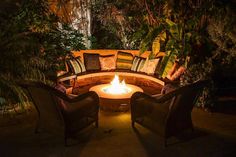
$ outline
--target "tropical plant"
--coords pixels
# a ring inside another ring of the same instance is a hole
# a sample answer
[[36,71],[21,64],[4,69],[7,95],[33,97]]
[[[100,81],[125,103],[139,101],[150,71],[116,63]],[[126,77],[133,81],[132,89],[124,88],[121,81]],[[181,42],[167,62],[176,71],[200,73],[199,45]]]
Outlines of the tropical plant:
[[207,0],[194,1],[190,0],[184,1],[171,1],[159,0],[155,1],[145,0],[143,5],[146,10],[143,10],[143,19],[139,30],[134,35],[138,40],[142,39],[140,45],[141,53],[148,49],[150,50],[152,45],[152,52],[164,51],[168,55],[162,60],[160,72],[163,78],[165,77],[167,69],[172,66],[173,62],[177,58],[184,62],[187,57],[185,56],[190,56],[191,60],[189,67],[183,77],[182,85],[193,82],[199,79],[209,79],[211,83],[208,88],[205,89],[203,95],[197,105],[204,107],[209,107],[213,106],[214,94],[217,88],[216,79],[219,79],[219,74],[223,73],[219,71],[225,71],[223,75],[232,78],[236,78],[230,71],[235,68],[235,30],[233,26],[235,25],[235,18],[232,18],[235,13],[232,8],[236,5],[230,1],[226,2]]
[[203,92],[197,102],[196,106],[204,108],[208,108],[212,107],[214,103],[214,99],[215,87],[212,78],[214,74],[214,67],[212,58],[209,58],[205,60],[207,61],[203,61],[199,63],[191,65],[181,77],[180,85],[182,86],[190,84],[195,82],[199,80],[209,80],[209,84],[208,85],[203,91]]
[[192,56],[195,60],[192,65],[188,68],[185,74],[183,75],[181,84],[184,85],[194,82],[200,79],[206,79],[210,81],[208,88],[205,89],[197,104],[198,106],[206,108],[214,108],[216,92],[220,89],[225,91],[231,89],[236,89],[235,84],[235,80],[236,76],[234,72],[236,69],[236,46],[235,48],[236,40],[236,32],[233,26],[236,24],[236,20],[230,17],[235,16],[234,5],[230,2],[223,4],[219,1],[213,4],[212,9],[208,16],[208,23],[206,31],[208,35],[208,42],[204,41],[206,45],[205,50],[209,51],[210,53],[197,56]]
[[139,14],[137,5],[136,1],[129,0],[125,1],[119,0],[111,1],[113,0],[99,0],[101,1],[96,1],[93,5],[92,11],[93,23],[92,35],[96,38],[98,48],[105,48],[128,49],[133,49],[137,48],[137,43],[132,40],[131,36],[135,30],[138,25],[135,25],[133,16]]
[[60,19],[60,20],[69,25],[74,29],[78,30],[79,32],[83,34],[84,42],[87,48],[91,48],[91,40],[90,42],[91,34],[91,27],[92,23],[91,16],[91,11],[92,5],[94,2],[94,0],[48,0],[51,9]]
[[[74,30],[70,27],[63,24],[59,29],[58,25],[59,19],[49,9],[47,1],[41,0],[25,0],[19,4],[14,2],[2,1],[0,6],[8,6],[0,11],[0,49],[1,53],[0,64],[0,97],[8,101],[8,103],[25,102],[27,98],[22,90],[16,83],[17,80],[31,79],[45,81],[45,73],[50,70],[57,70],[63,67],[63,59],[69,54],[71,50],[77,50],[83,47],[83,43],[82,36],[79,32]],[[14,11],[10,10],[14,7]]]

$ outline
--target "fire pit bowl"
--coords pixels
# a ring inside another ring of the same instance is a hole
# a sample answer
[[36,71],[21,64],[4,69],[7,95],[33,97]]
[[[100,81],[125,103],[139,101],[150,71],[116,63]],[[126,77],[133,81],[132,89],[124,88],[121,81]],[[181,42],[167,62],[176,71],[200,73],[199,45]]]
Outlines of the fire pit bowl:
[[95,92],[99,95],[100,99],[100,107],[102,110],[117,111],[128,111],[130,107],[130,98],[134,92],[144,92],[142,91],[144,90],[137,86],[129,84],[125,84],[124,79],[121,83],[119,80],[119,78],[116,74],[113,80],[110,84],[103,84],[94,86],[89,89],[90,91],[94,91]]

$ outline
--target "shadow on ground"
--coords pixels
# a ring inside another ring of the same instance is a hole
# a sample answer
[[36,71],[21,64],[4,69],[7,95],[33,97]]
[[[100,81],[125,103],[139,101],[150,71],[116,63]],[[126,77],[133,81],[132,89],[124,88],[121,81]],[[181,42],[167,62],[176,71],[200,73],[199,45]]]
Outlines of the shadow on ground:
[[66,156],[75,157],[159,157],[169,157],[173,156],[178,157],[197,157],[201,156],[208,157],[214,157],[235,156],[236,152],[235,148],[236,144],[236,125],[235,127],[236,116],[231,114],[217,113],[209,113],[199,109],[194,109],[192,115],[195,128],[194,132],[188,132],[178,137],[169,138],[169,144],[167,148],[163,147],[163,138],[139,125],[135,125],[136,129],[131,128],[130,114],[129,112],[125,113],[100,112],[99,128],[97,129],[92,126],[79,133],[77,143],[72,142],[72,146],[68,147],[64,147],[63,137],[45,132],[38,134],[34,134],[34,129],[36,117],[34,110],[31,113],[19,116],[12,119],[10,121],[17,121],[17,123],[7,123],[4,125],[0,125],[0,157],[7,157],[15,156],[20,157],[40,157],[68,157]]
[[214,107],[212,111],[215,112],[223,113],[225,114],[229,114],[236,115],[236,98],[232,99],[230,99],[226,100],[228,99],[224,100],[225,99],[221,100],[217,101],[217,102]]

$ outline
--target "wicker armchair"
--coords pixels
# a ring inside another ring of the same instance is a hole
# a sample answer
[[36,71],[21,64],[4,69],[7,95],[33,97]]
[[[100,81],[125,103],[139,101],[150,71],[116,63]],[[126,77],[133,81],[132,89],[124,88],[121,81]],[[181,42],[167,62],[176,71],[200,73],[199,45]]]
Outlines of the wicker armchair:
[[[25,88],[28,92],[38,112],[38,119],[35,131],[37,133],[41,129],[51,132],[64,134],[65,145],[67,145],[67,139],[74,136],[77,132],[95,122],[96,127],[98,127],[98,119],[99,103],[99,99],[98,95],[94,92],[89,92],[70,99],[67,95],[52,87],[38,82],[25,82],[19,84]],[[62,100],[66,106],[62,107],[60,103]]]
[[135,122],[159,134],[164,137],[165,147],[167,144],[167,139],[172,136],[176,135],[187,129],[193,129],[193,126],[191,117],[191,113],[194,105],[200,93],[203,89],[207,82],[208,81],[198,81],[198,82],[182,87],[163,95],[157,97],[153,97],[144,93],[138,92],[133,94],[131,98],[131,114],[132,126],[134,127]]

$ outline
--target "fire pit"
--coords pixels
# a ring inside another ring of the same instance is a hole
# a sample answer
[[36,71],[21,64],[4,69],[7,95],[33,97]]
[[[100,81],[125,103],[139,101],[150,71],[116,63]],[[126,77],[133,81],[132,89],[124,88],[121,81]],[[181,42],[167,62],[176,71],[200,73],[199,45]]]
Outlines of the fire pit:
[[122,111],[126,111],[129,109],[130,105],[129,101],[132,94],[139,91],[139,92],[143,92],[143,90],[139,87],[134,85],[128,84],[126,84],[124,80],[121,83],[118,76],[119,75],[115,75],[114,79],[112,80],[110,84],[104,84],[93,86],[94,87],[90,88],[90,91],[94,91],[99,95],[100,99],[100,108],[103,110]]

